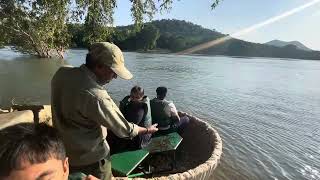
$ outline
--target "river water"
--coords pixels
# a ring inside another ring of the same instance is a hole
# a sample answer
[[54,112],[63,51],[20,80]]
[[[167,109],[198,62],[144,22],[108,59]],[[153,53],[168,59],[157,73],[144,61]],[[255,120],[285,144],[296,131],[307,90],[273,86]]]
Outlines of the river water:
[[[215,127],[223,138],[223,154],[221,163],[215,173],[215,179],[273,179],[277,180],[286,179],[320,179],[320,61],[278,59],[254,58],[211,57],[199,56],[183,56],[156,54],[145,54],[126,52],[125,57],[127,66],[134,75],[133,79],[129,81],[118,79],[111,82],[107,87],[108,91],[115,101],[119,101],[128,94],[132,86],[139,85],[145,88],[145,93],[152,99],[155,95],[155,88],[161,85],[168,87],[168,98],[174,101],[179,110],[185,111],[207,121]],[[50,80],[56,70],[64,63],[78,66],[84,62],[86,50],[69,50],[65,61],[36,59],[21,55],[5,49],[0,49],[0,107],[8,106],[11,100],[20,103],[50,104]]]

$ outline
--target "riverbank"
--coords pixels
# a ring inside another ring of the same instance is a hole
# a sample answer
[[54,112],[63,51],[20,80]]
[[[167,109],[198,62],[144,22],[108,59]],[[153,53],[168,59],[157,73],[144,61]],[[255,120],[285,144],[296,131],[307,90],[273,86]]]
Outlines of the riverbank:
[[[300,57],[280,57],[256,56],[236,56],[232,55],[216,54],[203,54],[199,53],[185,54],[179,54],[175,52],[173,52],[168,49],[167,49],[155,48],[157,49],[147,50],[142,50],[142,49],[134,51],[127,50],[123,50],[123,52],[130,52],[148,54],[162,54],[175,55],[180,56],[178,55],[187,56],[195,56],[214,57],[228,57],[232,58],[251,59],[258,58],[279,60],[301,60],[301,59],[305,60],[309,60],[316,61],[320,60],[320,58],[314,58]],[[66,50],[66,55],[69,51],[76,50],[82,50],[87,51],[87,49],[85,48],[71,48]],[[27,54],[23,54],[19,52],[15,51],[14,52],[12,51],[13,52],[9,55],[11,56],[16,54],[17,55],[29,56]],[[0,52],[1,54],[1,50],[7,51],[11,51],[10,47],[6,46],[2,48],[0,48]]]

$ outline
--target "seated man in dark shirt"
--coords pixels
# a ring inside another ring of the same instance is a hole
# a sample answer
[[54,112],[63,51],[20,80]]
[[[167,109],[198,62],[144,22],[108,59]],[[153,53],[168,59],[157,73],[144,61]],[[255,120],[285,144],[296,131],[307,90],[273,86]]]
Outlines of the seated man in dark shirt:
[[167,92],[167,88],[165,87],[159,87],[156,89],[157,97],[153,99],[150,101],[151,109],[151,114],[153,122],[158,124],[158,127],[159,131],[154,135],[160,135],[170,133],[176,131],[180,133],[182,133],[185,127],[189,122],[189,120],[188,115],[187,117],[185,113],[178,112],[175,106],[172,101],[169,101],[165,99]]
[[[152,123],[151,116],[150,105],[150,101],[148,97],[144,95],[144,89],[138,86],[134,86],[131,90],[130,95],[126,96],[120,103],[119,109],[128,121],[133,123],[142,127],[150,127]],[[113,147],[109,149],[112,150],[111,154],[112,154],[124,151],[140,149],[148,145],[151,138],[151,134],[143,134],[139,135],[131,140],[118,138],[111,132],[107,132],[109,133],[107,137],[109,142],[113,142],[108,144]]]

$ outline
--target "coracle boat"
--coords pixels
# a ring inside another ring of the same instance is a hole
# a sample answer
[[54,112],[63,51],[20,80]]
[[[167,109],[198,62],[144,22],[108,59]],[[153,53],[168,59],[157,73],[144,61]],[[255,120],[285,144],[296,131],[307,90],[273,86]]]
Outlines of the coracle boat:
[[[219,164],[222,153],[222,141],[217,131],[210,125],[206,122],[198,118],[188,114],[190,122],[182,134],[180,134],[183,140],[176,151],[176,167],[172,170],[159,173],[153,173],[151,177],[141,178],[132,178],[135,179],[146,179],[163,180],[168,179],[191,180],[209,180],[213,179],[214,171]],[[21,122],[33,122],[34,118],[32,111],[27,110],[25,111],[16,111],[8,113],[0,114],[0,129]],[[50,107],[48,104],[40,111],[38,120],[41,122],[45,122],[51,124],[51,112]],[[123,177],[114,177],[113,179],[117,180],[128,179]]]

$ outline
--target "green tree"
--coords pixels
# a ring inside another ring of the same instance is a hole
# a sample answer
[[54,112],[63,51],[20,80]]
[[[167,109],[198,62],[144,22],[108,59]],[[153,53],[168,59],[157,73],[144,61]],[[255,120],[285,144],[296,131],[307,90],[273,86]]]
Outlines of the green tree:
[[68,35],[65,23],[67,15],[67,10],[68,0],[30,0],[28,1],[24,0],[0,0],[0,31],[5,38],[0,40],[3,42],[7,42],[17,50],[24,53],[28,53],[40,57],[50,57],[57,56],[63,58],[64,51],[68,44]]
[[[94,42],[100,41],[104,41],[110,36],[112,28],[111,29],[113,22],[113,17],[114,9],[116,6],[116,0],[76,0],[76,2],[78,6],[77,10],[81,12],[83,15],[86,11],[87,12],[85,16],[84,33],[84,43],[88,46]],[[81,14],[80,16],[76,16],[76,18],[81,18],[83,17]]]
[[170,39],[169,49],[173,51],[177,51],[185,49],[186,43],[186,39],[180,36],[174,37],[176,36],[171,36]]
[[237,40],[235,41],[231,41],[228,48],[228,55],[235,56],[245,56],[249,54],[250,52],[250,50],[249,43],[242,41]]
[[[88,45],[96,41],[104,41],[109,39],[112,32],[113,18],[114,10],[117,0],[0,0],[0,32],[5,32],[4,38],[0,38],[0,42],[6,42],[13,46],[18,51],[35,55],[39,57],[51,57],[56,55],[62,58],[65,50],[68,46],[70,37],[68,32],[67,25],[68,20],[73,21],[78,21],[85,19],[84,35],[83,40]],[[144,21],[148,19],[151,20],[155,12],[170,9],[173,0],[129,0],[131,3],[131,13],[136,29],[140,29]],[[222,0],[212,0],[212,8],[213,8]]]
[[70,47],[73,48],[82,47],[86,47],[86,43],[84,41],[85,31],[84,33],[84,28],[83,24],[76,23],[74,24],[68,24],[68,33],[70,34],[71,38]]
[[150,24],[145,26],[144,26],[142,30],[138,33],[137,32],[136,40],[138,48],[141,49],[148,50],[153,49],[156,47],[156,43],[160,35],[159,30],[154,26]]

